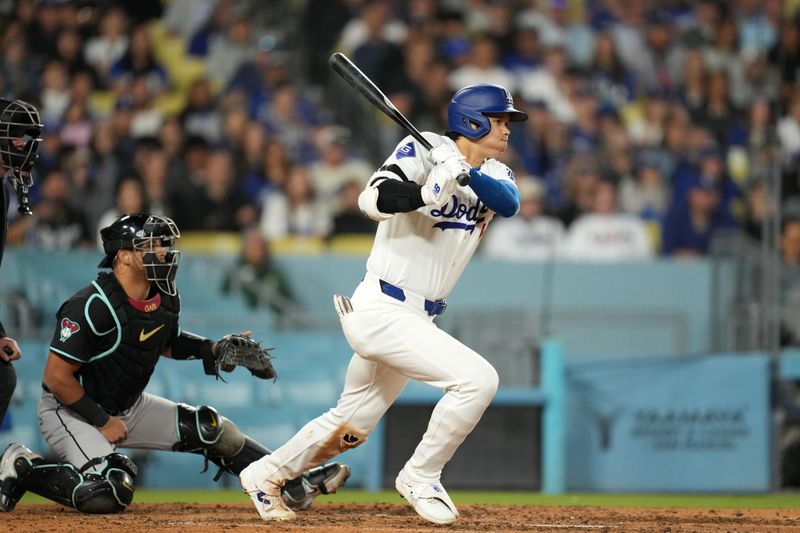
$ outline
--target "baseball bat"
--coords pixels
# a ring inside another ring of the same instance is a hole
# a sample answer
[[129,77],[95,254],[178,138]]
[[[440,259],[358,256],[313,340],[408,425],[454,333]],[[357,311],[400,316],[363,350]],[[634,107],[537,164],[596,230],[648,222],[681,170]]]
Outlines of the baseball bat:
[[[372,80],[368,77],[342,53],[336,51],[329,59],[329,63],[332,69],[349,84],[360,92],[367,100],[404,129],[421,145],[430,152],[432,146],[418,130],[395,106],[375,84]],[[463,173],[458,176],[457,181],[461,186],[469,185],[470,179],[469,174]]]

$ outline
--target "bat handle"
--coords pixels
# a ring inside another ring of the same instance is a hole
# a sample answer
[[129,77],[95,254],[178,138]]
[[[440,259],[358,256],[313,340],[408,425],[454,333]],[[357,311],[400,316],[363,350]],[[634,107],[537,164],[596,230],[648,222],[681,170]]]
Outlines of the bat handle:
[[467,173],[461,173],[456,179],[457,183],[461,186],[465,186],[469,185],[471,179],[469,174]]

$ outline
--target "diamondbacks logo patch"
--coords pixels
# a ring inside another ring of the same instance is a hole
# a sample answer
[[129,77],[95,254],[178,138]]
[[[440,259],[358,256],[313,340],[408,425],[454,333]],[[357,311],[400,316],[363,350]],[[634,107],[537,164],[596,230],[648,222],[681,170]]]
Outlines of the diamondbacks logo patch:
[[415,157],[416,154],[415,149],[414,141],[410,141],[402,147],[398,149],[395,155],[397,159],[401,159],[407,157]]
[[72,321],[67,318],[63,318],[61,322],[60,329],[60,341],[64,342],[80,329],[80,325]]

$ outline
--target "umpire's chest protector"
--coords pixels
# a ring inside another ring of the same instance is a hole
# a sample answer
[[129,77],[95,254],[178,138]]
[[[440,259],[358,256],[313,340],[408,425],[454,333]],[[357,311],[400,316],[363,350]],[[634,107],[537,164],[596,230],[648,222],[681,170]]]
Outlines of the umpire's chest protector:
[[144,306],[130,302],[126,294],[113,275],[104,273],[99,276],[96,284],[102,291],[113,315],[115,331],[111,332],[110,338],[117,343],[113,351],[82,366],[78,373],[87,394],[111,414],[117,414],[131,407],[143,392],[168,341],[176,334],[180,306],[178,297],[160,293],[160,301],[149,300]]

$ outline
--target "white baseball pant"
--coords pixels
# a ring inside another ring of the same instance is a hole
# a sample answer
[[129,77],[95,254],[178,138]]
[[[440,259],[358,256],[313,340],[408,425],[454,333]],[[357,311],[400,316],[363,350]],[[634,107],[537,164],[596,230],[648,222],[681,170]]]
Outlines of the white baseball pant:
[[350,361],[343,390],[336,406],[308,423],[281,447],[252,465],[260,477],[281,485],[308,469],[362,443],[372,431],[411,378],[442,389],[445,393],[434,409],[425,434],[405,467],[410,476],[420,481],[438,482],[444,466],[477,423],[494,396],[498,385],[498,376],[494,368],[480,355],[438,328],[425,310],[423,298],[404,291],[405,302],[382,293],[378,278],[368,273],[351,298],[353,311],[342,316],[341,321],[344,333],[355,352]]

